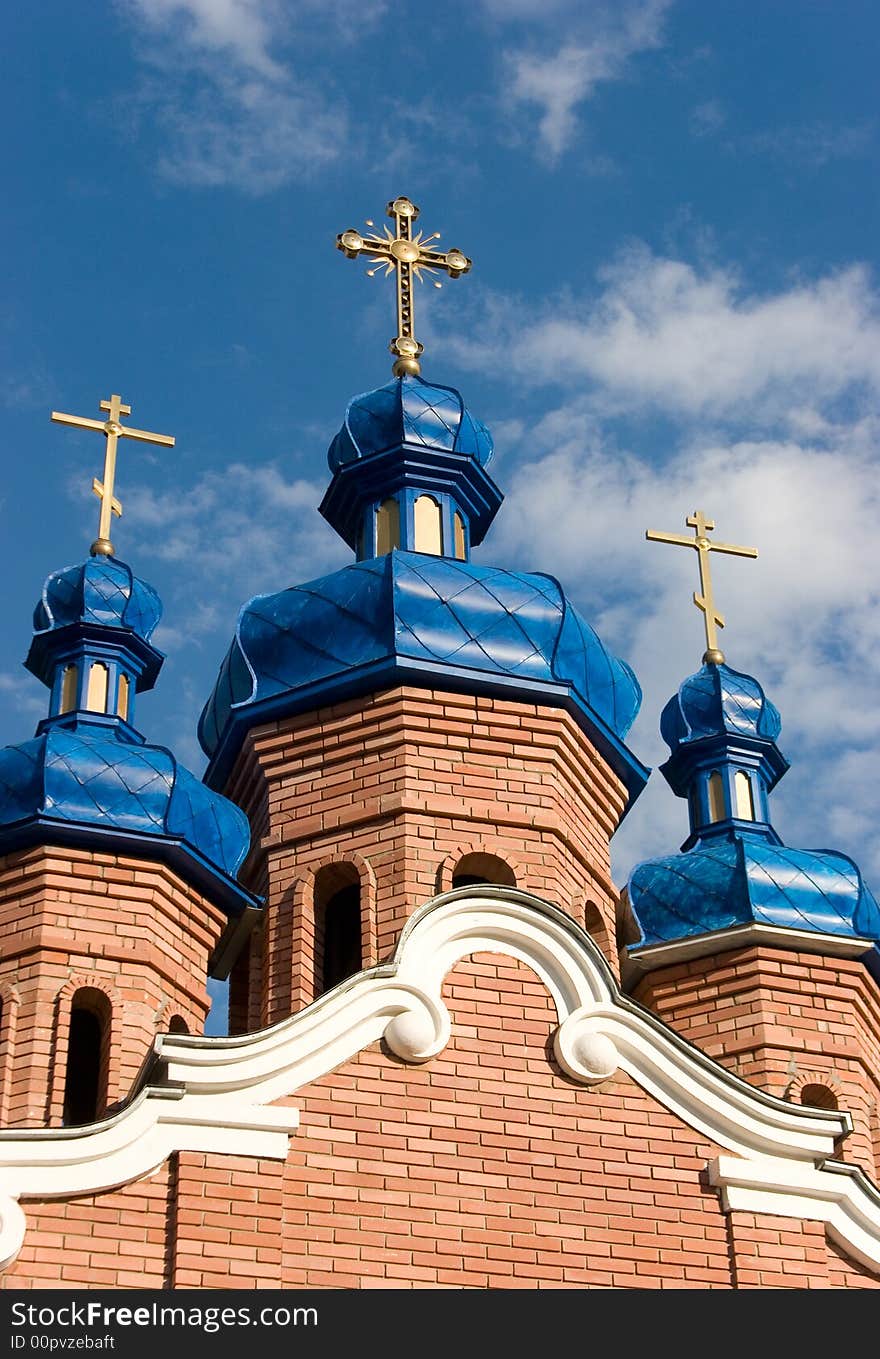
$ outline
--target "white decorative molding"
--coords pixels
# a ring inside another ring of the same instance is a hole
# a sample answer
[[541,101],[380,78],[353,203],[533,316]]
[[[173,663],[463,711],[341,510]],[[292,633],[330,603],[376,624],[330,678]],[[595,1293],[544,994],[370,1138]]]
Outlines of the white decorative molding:
[[520,960],[541,978],[553,999],[559,1019],[555,1053],[566,1075],[593,1086],[622,1070],[688,1125],[725,1150],[710,1169],[728,1207],[822,1220],[851,1255],[880,1270],[880,1194],[859,1170],[833,1161],[836,1143],[852,1129],[848,1113],[798,1106],[758,1091],[684,1041],[648,1011],[619,992],[607,963],[589,937],[569,917],[543,901],[511,888],[467,887],[437,898],[409,919],[393,961],[354,976],[299,1013],[261,1032],[228,1039],[161,1034],[153,1048],[163,1083],[148,1085],[113,1119],[81,1129],[7,1131],[0,1134],[0,1260],[11,1261],[20,1246],[24,1227],[13,1199],[67,1196],[110,1189],[147,1175],[176,1150],[212,1151],[284,1159],[298,1111],[273,1102],[296,1093],[382,1038],[398,1060],[425,1063],[446,1047],[451,1021],[440,993],[445,977],[460,959],[474,952],[498,953]]

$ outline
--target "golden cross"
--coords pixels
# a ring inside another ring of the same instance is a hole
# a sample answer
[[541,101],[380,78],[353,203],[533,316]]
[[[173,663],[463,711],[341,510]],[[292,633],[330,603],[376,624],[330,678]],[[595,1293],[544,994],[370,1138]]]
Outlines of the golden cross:
[[123,426],[119,417],[131,415],[131,406],[122,403],[120,396],[113,394],[109,400],[100,400],[100,409],[109,414],[105,421],[73,416],[55,411],[51,412],[51,421],[82,428],[96,430],[105,434],[106,442],[103,481],[93,478],[92,489],[101,501],[98,536],[91,546],[91,555],[113,555],[114,550],[110,537],[112,515],[122,516],[122,504],[114,495],[118,438],[123,437],[173,448],[175,438]]
[[706,518],[702,511],[697,511],[692,515],[687,517],[686,524],[694,529],[694,538],[667,534],[650,530],[646,531],[646,539],[696,548],[698,555],[700,574],[701,594],[693,594],[693,602],[704,615],[707,649],[702,659],[705,664],[723,664],[725,659],[722,651],[718,648],[716,627],[724,627],[724,619],[715,606],[710,569],[710,552],[715,551],[750,558],[758,558],[757,549],[718,542],[710,540],[707,535],[715,529],[714,521]]
[[[420,371],[419,359],[425,347],[415,338],[413,324],[413,277],[420,280],[423,273],[446,272],[450,278],[457,278],[470,270],[473,262],[456,248],[441,252],[429,243],[440,238],[440,232],[425,238],[421,231],[413,238],[413,224],[419,215],[419,208],[406,197],[398,197],[387,204],[386,213],[394,222],[394,234],[386,225],[384,237],[375,232],[364,235],[354,229],[347,230],[337,236],[337,246],[348,258],[357,259],[362,253],[376,266],[366,272],[372,277],[384,266],[386,278],[392,272],[396,273],[398,333],[389,346],[396,359],[393,369],[395,376],[418,375]],[[366,226],[373,227],[374,221],[367,219]],[[440,288],[442,284],[435,282],[433,286]]]

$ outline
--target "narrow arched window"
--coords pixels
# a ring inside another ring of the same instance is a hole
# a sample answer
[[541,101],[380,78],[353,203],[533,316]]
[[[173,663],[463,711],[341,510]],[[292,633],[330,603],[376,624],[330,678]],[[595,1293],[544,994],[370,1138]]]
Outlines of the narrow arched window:
[[77,667],[69,664],[63,671],[59,712],[64,713],[71,711],[75,708],[77,699]]
[[737,771],[734,780],[736,807],[736,817],[744,820],[755,820],[752,784],[748,774],[743,771]]
[[185,1019],[179,1015],[175,1015],[171,1017],[168,1028],[169,1034],[187,1034],[190,1032],[189,1027]]
[[400,516],[399,505],[396,499],[390,497],[380,505],[376,512],[376,550],[377,556],[381,556],[400,546]]
[[128,677],[124,674],[120,674],[118,683],[117,706],[117,713],[124,720],[128,719],[130,687]]
[[800,1099],[802,1105],[828,1110],[837,1110],[839,1106],[837,1095],[830,1087],[819,1083],[812,1083],[804,1086],[801,1091]]
[[427,495],[422,495],[416,500],[414,509],[415,547],[416,551],[434,555],[442,555],[441,508],[437,501]]
[[107,1074],[111,1015],[109,1002],[102,992],[86,988],[75,993],[71,1005],[68,1034],[68,1048],[64,1091],[63,1122],[65,1126],[75,1126],[95,1121],[103,1111],[107,1097]]
[[362,969],[362,932],[360,876],[352,864],[334,864],[319,872],[315,884],[315,967],[316,995],[322,994]]
[[708,792],[709,818],[712,823],[725,819],[725,813],[722,776],[717,770],[710,774],[708,782]]
[[483,884],[492,884],[516,887],[516,880],[513,871],[507,863],[497,856],[487,853],[475,852],[466,855],[458,862],[453,871],[452,880],[452,888]]
[[466,540],[464,520],[457,510],[453,515],[454,531],[455,557],[460,560],[466,560]]
[[95,662],[90,666],[88,681],[86,706],[89,711],[100,712],[106,712],[109,681],[109,673],[108,668],[103,662]]

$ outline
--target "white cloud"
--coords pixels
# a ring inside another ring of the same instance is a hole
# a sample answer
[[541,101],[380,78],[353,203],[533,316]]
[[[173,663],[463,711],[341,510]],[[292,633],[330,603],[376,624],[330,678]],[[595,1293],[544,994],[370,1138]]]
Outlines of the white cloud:
[[869,153],[875,140],[875,124],[838,125],[817,121],[812,123],[774,128],[748,136],[735,137],[727,145],[727,150],[752,154],[767,154],[804,168],[820,168],[833,160],[861,157]]
[[[538,107],[537,133],[540,153],[551,162],[556,162],[571,145],[577,129],[578,107],[592,96],[598,83],[621,77],[629,60],[637,53],[657,47],[661,40],[662,22],[670,0],[626,0],[616,5],[573,6],[565,26],[568,36],[564,43],[550,51],[541,31],[546,23],[549,8],[521,1],[506,11],[491,0],[486,7],[498,17],[510,20],[532,19],[536,22],[531,44],[507,49],[503,55],[505,100],[516,115],[521,105]],[[551,4],[549,12],[554,13],[561,7]]]
[[[802,406],[821,407],[854,390],[880,387],[880,305],[868,270],[858,265],[772,293],[750,293],[733,271],[657,256],[643,247],[633,247],[599,275],[603,286],[597,298],[578,303],[559,299],[538,312],[498,299],[486,308],[499,368],[511,369],[525,380],[569,384],[580,376],[593,382],[605,407],[652,408],[680,417],[735,418],[755,426]],[[450,338],[446,342],[464,358],[477,359],[466,338]],[[479,348],[480,362],[486,362],[485,332]]]
[[[572,599],[608,643],[632,663],[645,691],[643,709],[629,742],[645,761],[657,766],[669,755],[658,733],[659,712],[687,674],[698,668],[705,643],[700,616],[690,600],[698,581],[694,552],[644,541],[646,527],[688,535],[684,517],[698,508],[715,515],[717,539],[759,547],[757,561],[713,557],[717,600],[729,624],[719,637],[731,665],[757,676],[783,715],[782,748],[794,766],[773,799],[776,828],[790,844],[844,849],[880,882],[880,855],[867,831],[880,815],[880,788],[868,775],[880,757],[880,596],[880,541],[870,527],[880,516],[877,446],[880,422],[870,419],[823,429],[818,440],[712,440],[691,430],[662,466],[604,446],[596,423],[579,402],[561,407],[529,433],[528,444],[548,451],[516,466],[492,542],[492,557],[559,575]],[[674,850],[687,833],[687,812],[657,773],[614,843],[616,872],[621,880],[638,858]]]
[[726,121],[726,112],[718,99],[714,98],[703,102],[694,107],[691,113],[690,122],[692,134],[699,138],[710,136],[718,132]]
[[[259,195],[291,180],[311,173],[335,159],[346,132],[345,105],[302,76],[289,59],[295,38],[294,21],[317,16],[333,19],[340,7],[303,6],[295,12],[275,0],[129,0],[125,8],[145,40],[138,43],[137,52],[151,74],[145,77],[134,108],[148,111],[164,131],[167,143],[157,159],[160,173],[173,182],[205,188],[226,185]],[[382,7],[371,5],[368,14],[376,16]]]

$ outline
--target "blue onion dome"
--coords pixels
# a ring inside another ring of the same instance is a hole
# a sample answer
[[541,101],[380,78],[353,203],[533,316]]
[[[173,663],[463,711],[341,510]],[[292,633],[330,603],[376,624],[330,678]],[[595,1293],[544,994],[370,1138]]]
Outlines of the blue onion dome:
[[161,600],[153,587],[136,577],[129,566],[112,556],[92,556],[81,564],[50,574],[44,585],[41,598],[34,612],[34,631],[39,632],[54,630],[76,623],[88,623],[128,629],[148,642],[162,616]]
[[253,898],[233,881],[250,846],[250,829],[245,813],[182,767],[167,749],[146,744],[126,730],[82,721],[72,726],[49,724],[32,740],[0,750],[0,853],[39,841],[71,843],[94,849],[96,842],[111,853],[115,845],[155,854],[179,868],[183,875],[239,913]]
[[612,654],[550,576],[481,566],[472,562],[395,549],[383,556],[364,559],[316,581],[250,600],[241,611],[234,638],[199,724],[200,741],[212,760],[205,780],[220,787],[249,726],[400,683],[500,695],[568,707],[635,798],[648,773],[622,743],[640,707],[641,689],[629,665]]
[[493,454],[493,440],[487,427],[467,411],[460,393],[455,388],[429,383],[419,376],[405,376],[394,379],[382,387],[353,398],[347,408],[344,424],[333,440],[328,451],[328,461],[331,471],[336,472],[345,465],[406,444],[444,450],[470,456],[482,467],[488,466]]
[[634,868],[627,887],[630,905],[642,932],[637,948],[697,936],[749,924],[880,941],[880,909],[854,861],[839,852],[794,849],[763,838],[741,835],[704,844],[688,852],[647,861]]
[[680,687],[677,695],[668,702],[661,715],[661,735],[672,750],[682,743],[722,735],[760,737],[774,742],[781,730],[781,719],[778,710],[766,697],[759,682],[749,675],[733,670],[725,664],[704,664],[700,670],[686,679]]

